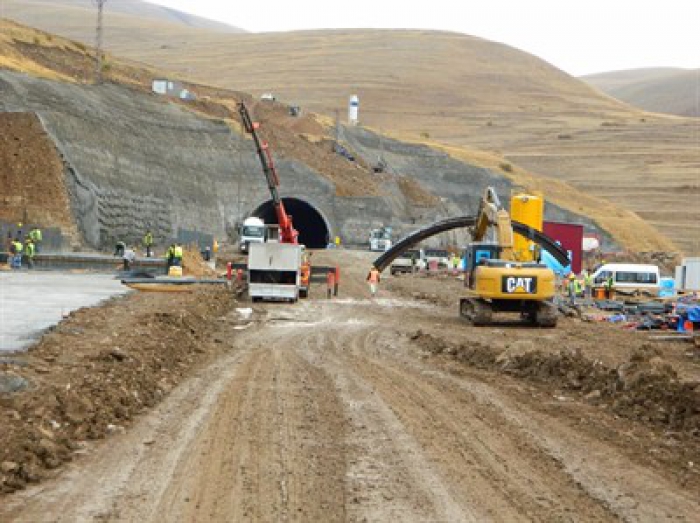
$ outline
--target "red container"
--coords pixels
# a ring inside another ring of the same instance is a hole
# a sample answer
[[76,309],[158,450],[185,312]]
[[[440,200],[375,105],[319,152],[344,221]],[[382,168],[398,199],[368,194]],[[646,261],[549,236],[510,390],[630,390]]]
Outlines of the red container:
[[579,275],[582,269],[583,238],[584,226],[579,224],[545,221],[543,225],[543,233],[555,240],[559,241],[564,249],[572,253],[572,271]]

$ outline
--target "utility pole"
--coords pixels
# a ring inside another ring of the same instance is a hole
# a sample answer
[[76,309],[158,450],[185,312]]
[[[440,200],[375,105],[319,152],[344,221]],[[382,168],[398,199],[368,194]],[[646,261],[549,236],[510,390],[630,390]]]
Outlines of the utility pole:
[[93,2],[97,7],[96,43],[95,47],[96,53],[96,65],[95,84],[102,84],[102,71],[103,67],[102,62],[103,32],[103,11],[104,5],[108,0],[93,0]]

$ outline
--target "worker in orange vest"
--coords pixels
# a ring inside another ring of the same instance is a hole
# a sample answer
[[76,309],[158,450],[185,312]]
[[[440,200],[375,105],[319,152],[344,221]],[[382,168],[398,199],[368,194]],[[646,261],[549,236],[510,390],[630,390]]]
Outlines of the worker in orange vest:
[[380,273],[376,266],[372,266],[367,276],[367,280],[369,283],[371,296],[374,298],[378,290],[378,286],[380,281]]

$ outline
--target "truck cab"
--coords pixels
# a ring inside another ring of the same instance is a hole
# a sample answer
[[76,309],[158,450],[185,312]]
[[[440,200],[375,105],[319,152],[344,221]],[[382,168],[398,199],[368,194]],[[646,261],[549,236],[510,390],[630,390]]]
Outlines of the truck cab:
[[370,245],[370,251],[386,252],[393,246],[392,237],[392,228],[383,226],[379,228],[371,230],[369,241]]
[[260,218],[255,217],[251,217],[246,219],[240,229],[239,240],[239,248],[240,252],[245,253],[249,252],[249,247],[251,243],[264,243],[266,240],[266,227],[264,223]]

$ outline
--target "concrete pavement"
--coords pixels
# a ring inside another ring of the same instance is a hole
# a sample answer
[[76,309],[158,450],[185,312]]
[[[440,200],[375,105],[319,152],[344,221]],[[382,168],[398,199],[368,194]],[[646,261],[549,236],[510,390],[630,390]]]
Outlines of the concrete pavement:
[[93,306],[108,298],[128,291],[113,275],[95,274],[72,274],[45,272],[0,272],[0,353],[24,349],[37,340],[45,329],[58,323],[66,315],[72,311],[82,307]]

